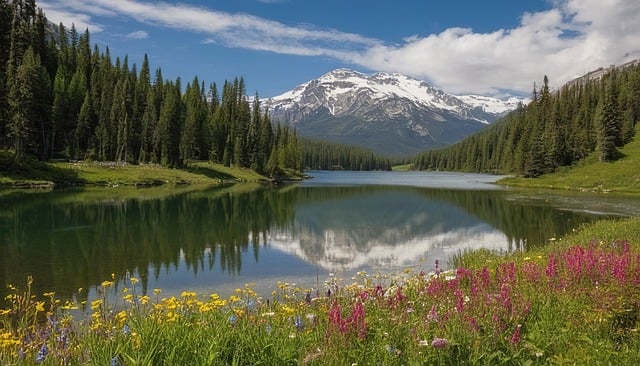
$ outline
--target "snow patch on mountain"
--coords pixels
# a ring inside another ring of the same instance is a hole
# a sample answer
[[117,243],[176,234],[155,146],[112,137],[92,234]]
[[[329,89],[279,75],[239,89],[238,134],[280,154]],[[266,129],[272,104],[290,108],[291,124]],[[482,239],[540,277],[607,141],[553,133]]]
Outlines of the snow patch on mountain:
[[411,102],[417,107],[452,113],[463,119],[472,119],[485,123],[490,123],[487,119],[474,112],[481,112],[498,117],[516,108],[521,99],[513,98],[506,100],[491,97],[474,95],[456,96],[438,89],[426,82],[396,73],[379,73],[368,75],[349,69],[337,69],[297,87],[292,90],[269,99],[268,106],[275,110],[284,111],[292,109],[314,109],[321,106],[325,106],[332,115],[337,116],[353,112],[353,107],[359,104],[374,104],[395,99],[400,99]]

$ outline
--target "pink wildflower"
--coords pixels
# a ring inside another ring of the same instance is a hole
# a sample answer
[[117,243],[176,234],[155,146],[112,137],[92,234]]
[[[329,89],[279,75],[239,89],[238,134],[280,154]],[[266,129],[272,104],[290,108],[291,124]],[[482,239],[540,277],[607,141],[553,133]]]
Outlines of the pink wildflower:
[[449,343],[447,339],[435,337],[432,341],[431,344],[434,348],[441,349],[448,347]]
[[518,324],[511,338],[510,343],[516,345],[520,342],[521,338],[521,326],[522,325]]

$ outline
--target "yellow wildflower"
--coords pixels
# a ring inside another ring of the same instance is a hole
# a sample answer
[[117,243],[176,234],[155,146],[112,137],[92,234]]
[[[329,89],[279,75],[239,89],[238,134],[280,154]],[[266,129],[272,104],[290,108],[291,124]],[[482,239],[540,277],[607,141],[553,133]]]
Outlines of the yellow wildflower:
[[91,302],[91,309],[94,311],[99,310],[103,302],[101,299],[98,299]]
[[43,312],[45,311],[44,304],[46,303],[42,302],[37,302],[36,305],[36,311],[39,312]]
[[240,301],[240,298],[238,296],[232,295],[229,297],[229,301],[232,302],[236,302]]

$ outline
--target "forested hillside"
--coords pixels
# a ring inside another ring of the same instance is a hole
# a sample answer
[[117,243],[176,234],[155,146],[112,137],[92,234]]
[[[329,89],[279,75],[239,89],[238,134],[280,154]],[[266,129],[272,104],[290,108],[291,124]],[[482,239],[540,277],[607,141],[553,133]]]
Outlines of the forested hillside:
[[304,169],[319,170],[346,170],[359,171],[382,170],[391,170],[392,163],[389,158],[380,155],[370,150],[354,146],[328,142],[304,139],[303,137],[301,145],[303,163]]
[[482,132],[469,137],[459,143],[443,149],[428,151],[418,156],[416,168],[422,170],[461,170],[465,171],[513,173],[524,176],[534,177],[555,171],[558,167],[571,165],[596,151],[601,161],[610,161],[619,158],[618,148],[629,142],[634,136],[635,126],[640,118],[640,62],[633,62],[621,67],[610,67],[607,72],[584,77],[573,81],[554,91],[550,90],[546,75],[539,91],[534,85],[531,103],[521,107]]
[[130,63],[127,56],[113,60],[108,47],[102,52],[96,46],[91,49],[89,30],[80,35],[73,25],[69,30],[62,25],[52,27],[41,10],[36,7],[34,0],[2,0],[0,4],[0,149],[13,149],[17,162],[29,155],[45,161],[55,158],[78,160],[92,159],[136,163],[157,163],[174,167],[186,166],[191,160],[206,160],[253,169],[262,173],[273,174],[282,169],[302,170],[297,134],[287,127],[272,124],[267,113],[262,111],[258,97],[251,102],[247,100],[244,79],[225,81],[221,89],[214,83],[207,85],[196,77],[184,87],[179,77],[176,81],[164,80],[159,67],[152,77],[147,55],[139,66]]

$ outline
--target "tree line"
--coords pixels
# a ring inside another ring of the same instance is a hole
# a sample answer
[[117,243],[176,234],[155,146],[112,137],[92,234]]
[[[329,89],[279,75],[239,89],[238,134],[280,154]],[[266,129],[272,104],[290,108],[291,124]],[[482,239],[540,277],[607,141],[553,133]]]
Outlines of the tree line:
[[350,145],[313,140],[303,139],[301,146],[303,166],[307,169],[316,170],[341,170],[360,171],[383,170],[390,171],[392,166],[391,160],[387,157],[382,156],[370,150]]
[[524,176],[534,177],[555,171],[558,167],[571,165],[595,152],[602,162],[619,158],[618,148],[629,142],[634,137],[635,126],[640,118],[640,62],[634,62],[620,68],[612,67],[602,77],[577,79],[552,92],[549,87],[548,79],[545,75],[540,91],[534,86],[531,102],[526,105],[521,105],[514,111],[482,132],[471,136],[456,144],[443,149],[427,151],[419,155],[416,162],[416,168],[422,170],[457,170],[479,172],[514,173]]
[[96,45],[91,49],[89,30],[80,35],[72,24],[69,30],[63,25],[51,26],[41,9],[37,8],[34,0],[0,0],[0,149],[13,149],[18,161],[29,155],[45,161],[55,158],[83,160],[120,161],[132,163],[157,163],[173,167],[186,166],[191,160],[206,160],[246,168],[272,175],[283,169],[302,170],[302,160],[298,137],[290,127],[272,123],[267,112],[261,107],[259,97],[247,98],[243,78],[225,81],[221,89],[214,83],[207,85],[196,77],[183,88],[181,79],[165,80],[159,67],[152,78],[147,54],[139,70],[136,64],[129,65],[128,57],[112,59],[108,46],[102,53]]

